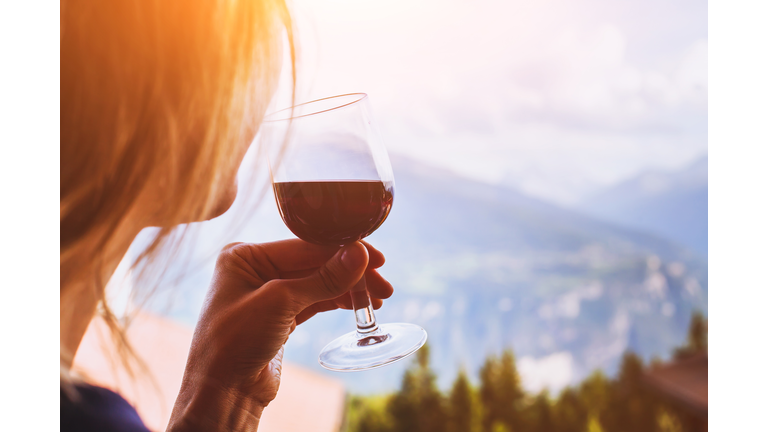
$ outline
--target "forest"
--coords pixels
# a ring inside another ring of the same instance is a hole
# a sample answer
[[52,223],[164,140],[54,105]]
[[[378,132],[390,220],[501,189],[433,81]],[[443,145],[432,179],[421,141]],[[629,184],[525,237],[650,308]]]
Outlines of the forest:
[[[466,371],[460,370],[448,392],[443,394],[436,384],[437,377],[430,367],[430,352],[428,344],[417,352],[412,364],[403,375],[399,390],[392,394],[373,396],[352,396],[348,398],[346,420],[343,430],[347,432],[442,432],[683,432],[695,430],[697,420],[687,411],[653,393],[643,381],[645,372],[661,365],[661,360],[655,359],[646,364],[638,355],[630,351],[624,353],[617,377],[609,378],[601,370],[596,370],[580,383],[566,388],[556,395],[551,395],[545,390],[538,394],[529,394],[523,388],[516,368],[513,350],[508,348],[499,356],[488,356],[479,371],[479,386],[472,385]],[[672,360],[680,360],[707,351],[707,321],[701,312],[694,312],[691,317],[686,341],[672,352]]]

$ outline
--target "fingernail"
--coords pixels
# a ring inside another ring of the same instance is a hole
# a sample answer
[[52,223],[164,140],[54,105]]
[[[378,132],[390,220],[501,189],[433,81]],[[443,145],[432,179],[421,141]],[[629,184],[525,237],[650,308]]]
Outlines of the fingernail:
[[350,247],[346,247],[341,256],[341,261],[344,267],[349,271],[354,271],[363,265],[363,257],[358,248]]

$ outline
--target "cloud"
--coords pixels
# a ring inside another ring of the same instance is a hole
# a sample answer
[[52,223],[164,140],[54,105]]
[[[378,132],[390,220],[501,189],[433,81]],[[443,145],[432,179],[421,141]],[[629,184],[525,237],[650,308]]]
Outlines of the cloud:
[[538,359],[529,356],[523,357],[518,361],[517,366],[523,386],[527,391],[536,393],[544,389],[548,389],[551,393],[557,393],[570,384],[573,378],[573,357],[569,351],[558,352]]
[[575,203],[583,196],[651,168],[680,168],[707,151],[707,48],[706,3],[695,2],[631,1],[618,3],[607,0],[477,1],[421,1],[360,2],[355,0],[303,1],[297,3],[306,37],[301,39],[305,94],[316,96],[362,90],[368,92],[389,150],[435,164],[482,181],[510,184],[530,194],[565,204]]

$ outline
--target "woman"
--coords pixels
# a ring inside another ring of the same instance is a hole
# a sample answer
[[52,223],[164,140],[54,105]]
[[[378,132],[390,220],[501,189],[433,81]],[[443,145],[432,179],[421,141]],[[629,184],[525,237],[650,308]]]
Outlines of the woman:
[[[143,276],[157,274],[158,257],[174,246],[169,235],[176,225],[215,217],[228,210],[236,195],[236,173],[276,87],[284,33],[293,54],[291,21],[283,0],[188,1],[184,0],[108,1],[63,1],[61,5],[61,95],[60,304],[62,388],[61,405],[61,430],[146,430],[135,411],[117,394],[83,383],[70,374],[71,362],[90,321],[98,312],[127,348],[122,332],[104,299],[104,286],[136,235],[145,227],[160,227],[159,234],[134,264]],[[381,253],[360,241],[340,249],[317,246],[296,240],[259,245],[238,243],[226,246],[219,256],[213,280],[195,333],[179,395],[167,430],[256,430],[263,408],[275,397],[279,383],[283,346],[292,330],[318,312],[351,307],[347,291],[365,275],[375,308],[392,293],[392,286],[374,271],[385,262]]]

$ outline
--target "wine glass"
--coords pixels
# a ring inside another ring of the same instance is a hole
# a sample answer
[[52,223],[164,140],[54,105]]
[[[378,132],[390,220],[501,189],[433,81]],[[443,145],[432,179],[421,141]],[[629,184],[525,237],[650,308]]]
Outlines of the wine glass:
[[[279,211],[287,227],[299,238],[316,244],[341,246],[363,239],[377,229],[387,217],[392,206],[394,194],[394,179],[388,155],[380,139],[373,121],[368,96],[362,92],[319,99],[276,112],[266,117],[260,130],[261,140],[268,148],[273,187]],[[405,323],[377,324],[363,277],[350,292],[357,329],[340,337],[325,346],[319,356],[319,363],[326,369],[337,371],[360,371],[379,367],[399,360],[415,352],[426,342],[427,334],[420,326]]]

